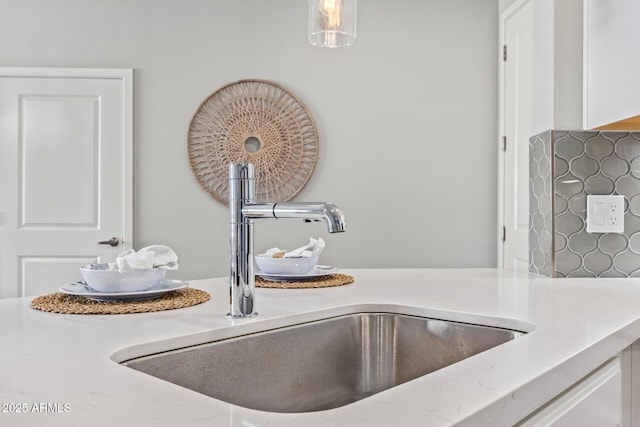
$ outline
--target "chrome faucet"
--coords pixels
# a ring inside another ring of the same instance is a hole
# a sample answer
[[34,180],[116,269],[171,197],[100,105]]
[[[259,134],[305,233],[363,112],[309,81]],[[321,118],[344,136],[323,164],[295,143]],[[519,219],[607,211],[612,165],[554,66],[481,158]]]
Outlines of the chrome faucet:
[[230,318],[239,318],[252,317],[256,315],[255,306],[254,234],[253,229],[255,219],[265,218],[286,219],[301,219],[306,222],[317,221],[326,221],[329,233],[342,232],[346,230],[346,225],[344,216],[340,209],[331,203],[320,202],[304,203],[254,203],[255,190],[254,167],[252,163],[229,164],[229,182],[230,234],[231,251],[230,256],[230,311],[226,316]]

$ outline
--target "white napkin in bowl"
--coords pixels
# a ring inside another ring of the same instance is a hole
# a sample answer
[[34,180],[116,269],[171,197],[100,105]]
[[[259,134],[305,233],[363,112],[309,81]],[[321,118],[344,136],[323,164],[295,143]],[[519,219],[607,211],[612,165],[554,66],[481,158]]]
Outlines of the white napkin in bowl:
[[311,237],[308,244],[300,247],[291,251],[287,251],[276,247],[269,249],[262,255],[268,257],[275,257],[276,254],[280,254],[284,253],[284,255],[278,257],[287,258],[308,258],[314,256],[319,256],[321,252],[322,252],[326,245],[322,238],[315,239]]
[[130,249],[118,255],[116,259],[116,264],[117,270],[124,272],[139,269],[143,269],[162,268],[168,270],[178,270],[177,256],[173,250],[167,246],[161,245],[153,245],[141,249],[137,251]]

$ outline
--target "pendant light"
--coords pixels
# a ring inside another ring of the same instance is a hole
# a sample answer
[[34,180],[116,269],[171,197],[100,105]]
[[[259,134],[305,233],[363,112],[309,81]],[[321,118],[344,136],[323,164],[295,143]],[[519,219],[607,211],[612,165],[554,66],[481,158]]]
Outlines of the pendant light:
[[356,24],[357,0],[308,0],[308,41],[313,45],[332,48],[351,46],[356,41]]

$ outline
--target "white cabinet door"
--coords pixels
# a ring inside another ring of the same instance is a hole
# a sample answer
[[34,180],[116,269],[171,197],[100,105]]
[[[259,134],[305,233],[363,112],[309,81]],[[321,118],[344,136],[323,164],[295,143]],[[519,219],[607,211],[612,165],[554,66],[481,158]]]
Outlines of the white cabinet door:
[[584,126],[587,130],[640,115],[640,85],[638,85],[638,69],[640,69],[640,26],[638,22],[640,15],[640,0],[585,0],[584,5],[585,22],[584,67]]
[[132,134],[132,70],[81,70],[0,68],[0,197],[0,297],[29,296],[52,292],[65,282],[79,279],[79,266],[100,259],[113,259],[123,247],[97,244],[113,237],[130,245],[132,236],[131,178]]
[[547,426],[560,427],[617,427],[623,425],[623,389],[621,363],[620,357],[616,357],[543,407],[524,421],[516,425],[520,427]]

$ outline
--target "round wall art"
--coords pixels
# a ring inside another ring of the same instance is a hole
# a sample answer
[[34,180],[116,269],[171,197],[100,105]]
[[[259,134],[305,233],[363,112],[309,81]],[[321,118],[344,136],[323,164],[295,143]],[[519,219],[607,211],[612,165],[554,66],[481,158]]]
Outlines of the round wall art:
[[223,204],[228,204],[228,165],[232,163],[249,162],[255,165],[256,201],[280,202],[290,200],[305,186],[315,167],[318,155],[318,138],[316,125],[307,109],[297,97],[276,83],[263,80],[241,80],[224,86],[213,93],[202,103],[193,117],[188,131],[188,155],[192,170],[199,183],[214,199]]

